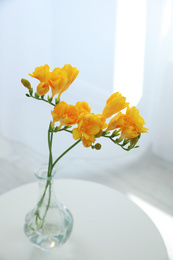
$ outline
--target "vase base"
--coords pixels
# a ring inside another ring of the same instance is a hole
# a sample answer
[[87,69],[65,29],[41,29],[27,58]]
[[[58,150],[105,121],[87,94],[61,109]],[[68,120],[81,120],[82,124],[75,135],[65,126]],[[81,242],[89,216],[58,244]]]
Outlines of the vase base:
[[[54,213],[57,213],[53,211],[53,217],[57,217],[53,220],[54,223],[49,223],[45,222],[43,226],[39,225],[39,220],[36,220],[36,215],[33,210],[27,214],[25,223],[24,228],[24,232],[32,244],[44,250],[48,250],[57,247],[66,242],[70,235],[72,231],[73,225],[73,218],[69,210],[65,207],[61,205],[61,210],[59,215],[59,210],[57,215]],[[52,220],[52,216],[48,218],[50,219],[48,220]]]
[[[69,225],[68,229],[66,229],[64,233],[59,234],[55,235],[56,234],[48,235],[41,235],[38,233],[33,231],[32,233],[30,229],[26,224],[24,227],[24,231],[26,235],[29,239],[29,241],[37,247],[42,249],[45,250],[49,250],[58,247],[66,242],[70,235],[72,230],[72,226],[70,227]],[[54,228],[55,227],[50,227],[50,230]]]
[[43,250],[49,250],[57,247],[64,243],[62,240],[63,240],[63,236],[51,237],[53,236],[45,237],[41,237],[38,235],[36,235],[34,236],[29,239],[31,243],[35,245],[37,247]]

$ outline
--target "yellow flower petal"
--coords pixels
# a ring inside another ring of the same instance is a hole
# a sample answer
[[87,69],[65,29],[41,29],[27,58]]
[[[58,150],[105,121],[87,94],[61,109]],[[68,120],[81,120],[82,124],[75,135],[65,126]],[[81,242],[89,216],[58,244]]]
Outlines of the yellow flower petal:
[[77,123],[78,117],[78,111],[75,106],[71,105],[68,105],[66,102],[62,101],[55,106],[53,111],[51,111],[52,116],[53,118],[53,122],[61,121],[60,122],[60,124],[63,125],[73,125]]
[[107,101],[102,113],[102,115],[106,118],[108,118],[125,108],[130,104],[126,102],[126,98],[122,96],[119,92],[115,92],[117,93],[112,94]]
[[28,74],[31,76],[39,80],[41,81],[39,82],[44,82],[48,83],[49,77],[50,79],[50,74],[49,69],[50,69],[48,65],[46,63],[46,65],[38,67],[36,67],[34,72],[32,74]]
[[105,122],[106,119],[101,115],[100,114],[96,115],[97,114],[84,112],[80,114],[78,120],[78,127],[76,131],[75,129],[74,135],[74,139],[78,137],[79,135],[80,137],[82,136],[83,145],[86,147],[92,146],[90,145],[95,142],[95,137],[105,126],[106,125]]
[[93,141],[89,139],[87,141],[83,136],[82,138],[82,142],[85,148],[86,147],[87,148],[91,146],[92,144],[92,142],[93,144],[95,140]]
[[73,131],[73,136],[74,140],[77,140],[81,138],[82,136],[81,132],[77,129],[79,128],[74,128]]
[[69,64],[67,64],[61,69],[64,70],[67,74],[68,80],[67,84],[69,87],[70,83],[71,85],[72,83],[76,78],[79,72],[80,71],[76,69],[78,68],[73,67]]
[[91,109],[88,104],[87,102],[81,101],[83,102],[78,102],[76,103],[76,107],[77,107],[79,111],[79,115],[82,113],[88,113],[92,110]]
[[121,130],[121,135],[119,139],[121,140],[124,139],[130,139],[138,136],[139,134],[137,130],[134,126],[127,126],[129,127],[125,127],[121,129],[122,131]]
[[126,111],[126,114],[131,125],[133,125],[138,129],[136,130],[140,133],[145,133],[146,131],[146,134],[148,129],[142,126],[146,123],[145,122],[144,120],[139,114],[139,110],[135,108],[137,107],[134,106],[130,108],[128,107]]
[[52,72],[49,80],[49,84],[51,88],[52,92],[52,98],[57,94],[59,94],[58,99],[59,99],[62,92],[65,91],[64,89],[68,81],[67,74],[63,70],[59,68],[55,68]]
[[108,131],[113,130],[117,128],[124,127],[127,123],[125,119],[126,117],[127,116],[122,113],[120,111],[118,114],[113,117],[110,121],[108,125],[108,128],[105,130]]
[[61,94],[66,90],[67,90],[69,86],[70,86],[77,76],[79,72],[77,69],[78,68],[73,67],[69,64],[66,65],[65,64],[63,68],[55,68],[52,72],[49,81],[50,86],[52,90],[52,97],[54,97],[57,93],[58,95],[58,99],[60,99]]

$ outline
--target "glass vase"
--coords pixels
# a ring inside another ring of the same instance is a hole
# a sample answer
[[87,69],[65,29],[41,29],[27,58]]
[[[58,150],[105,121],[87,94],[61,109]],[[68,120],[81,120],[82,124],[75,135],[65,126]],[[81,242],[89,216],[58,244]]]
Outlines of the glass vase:
[[54,189],[54,179],[55,171],[53,171],[51,176],[47,178],[47,167],[42,167],[35,170],[35,175],[37,179],[38,183],[39,195],[39,199],[37,204],[34,209],[33,209],[26,215],[24,229],[25,234],[34,245],[42,249],[47,250],[57,247],[62,244],[66,242],[70,235],[72,231],[73,225],[73,219],[72,215],[65,205],[63,205],[57,201]]

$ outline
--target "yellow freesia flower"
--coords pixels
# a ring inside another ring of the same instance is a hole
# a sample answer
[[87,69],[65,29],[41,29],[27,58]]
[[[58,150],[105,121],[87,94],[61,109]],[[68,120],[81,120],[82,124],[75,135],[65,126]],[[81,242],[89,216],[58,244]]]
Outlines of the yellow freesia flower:
[[52,71],[51,76],[49,82],[50,86],[52,90],[52,98],[57,94],[59,94],[58,97],[59,100],[61,95],[65,90],[67,90],[69,86],[70,86],[77,76],[79,72],[77,69],[78,68],[73,67],[69,64],[65,65],[64,66],[61,70],[61,68],[56,68]]
[[82,102],[77,102],[76,105],[77,109],[78,107],[79,115],[82,113],[90,113],[91,109],[88,104],[87,102],[81,101]]
[[[73,67],[69,64],[64,65],[64,67],[62,68],[56,68],[51,72],[49,71],[50,69],[48,65],[46,63],[46,65],[38,67],[36,67],[34,72],[32,74],[28,74],[31,76],[37,79],[41,82],[47,83],[51,87],[52,93],[52,98],[57,94],[59,94],[58,97],[59,100],[61,95],[65,90],[67,90],[69,86],[70,86],[77,76],[79,72],[77,69],[78,68]],[[41,84],[38,88],[41,89],[41,86],[44,86],[42,85]],[[46,88],[47,90],[47,85]],[[46,94],[48,91],[45,93]]]
[[49,67],[46,63],[46,65],[38,67],[36,67],[34,72],[31,74],[29,72],[29,75],[39,80],[41,81],[39,82],[44,82],[48,83],[49,77],[50,79],[50,74],[49,70],[51,69]]
[[106,118],[108,118],[125,108],[130,104],[126,102],[126,98],[122,96],[119,92],[115,92],[117,93],[112,94],[108,99],[106,102],[106,104],[102,113],[102,115]]
[[147,131],[148,129],[142,126],[145,124],[146,124],[144,120],[139,114],[139,110],[135,108],[137,107],[134,106],[130,108],[128,107],[126,111],[126,114],[129,120],[131,125],[134,125],[139,133],[145,133],[149,132]]
[[59,100],[61,93],[65,91],[66,90],[66,86],[68,81],[67,73],[60,68],[56,68],[52,71],[51,76],[49,80],[49,84],[51,88],[52,92],[52,98],[57,94],[59,94],[58,97]]
[[106,130],[106,131],[113,130],[119,128],[118,132],[122,131],[121,132],[120,140],[125,139],[130,139],[135,137],[139,135],[139,133],[143,133],[147,132],[148,129],[142,126],[145,124],[144,120],[139,114],[139,110],[134,107],[129,108],[129,106],[126,111],[126,114],[124,114],[120,112],[111,119]]
[[87,148],[91,146],[93,142],[94,143],[95,142],[95,138],[93,137],[92,137],[89,139],[88,140],[83,137],[82,138],[82,142],[85,148],[86,147]]
[[73,125],[77,123],[78,117],[78,111],[76,107],[72,105],[70,105],[63,101],[62,101],[55,106],[53,111],[51,111],[52,116],[53,118],[53,120],[52,127],[54,123],[58,121],[60,122],[60,128],[63,125]]
[[121,135],[119,139],[119,140],[126,139],[130,139],[138,136],[139,134],[139,132],[138,132],[136,127],[134,126],[128,125],[130,126],[124,127],[122,127],[121,130]]
[[113,129],[124,127],[126,125],[127,125],[126,119],[126,115],[124,115],[124,114],[120,112],[118,113],[112,118],[108,124],[108,126],[106,130],[106,131],[115,130]]
[[73,138],[76,140],[82,137],[83,145],[86,147],[92,146],[90,145],[95,142],[95,135],[97,135],[100,131],[101,129],[105,128],[105,118],[101,115],[97,115],[93,113],[81,113],[78,119],[78,128],[74,128],[73,131]]
[[79,72],[80,71],[76,69],[78,68],[73,67],[69,64],[67,64],[61,69],[67,73],[68,83],[67,81],[66,89],[71,85],[76,78]]
[[40,82],[37,87],[37,94],[40,95],[45,95],[49,90],[49,84],[45,82]]

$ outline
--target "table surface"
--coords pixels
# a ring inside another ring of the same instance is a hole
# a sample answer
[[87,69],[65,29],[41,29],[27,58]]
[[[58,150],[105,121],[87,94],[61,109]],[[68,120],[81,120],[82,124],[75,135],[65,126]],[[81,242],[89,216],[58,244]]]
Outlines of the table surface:
[[41,250],[33,246],[28,240],[23,231],[24,219],[27,212],[34,207],[38,200],[37,192],[38,190],[37,183],[33,183],[22,186],[0,196],[0,260],[66,260],[103,260],[107,259],[112,260],[168,260],[166,249],[161,236],[154,224],[144,212],[124,195],[114,190],[102,185],[86,181],[61,179],[55,181],[55,189],[58,200],[67,206],[73,214],[74,220],[74,227],[71,235],[68,241],[57,249],[47,252]]

